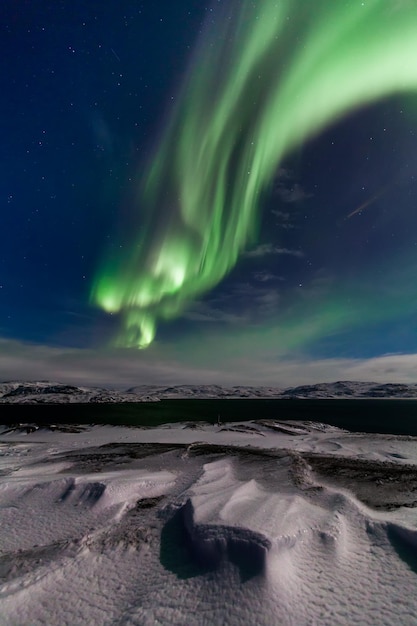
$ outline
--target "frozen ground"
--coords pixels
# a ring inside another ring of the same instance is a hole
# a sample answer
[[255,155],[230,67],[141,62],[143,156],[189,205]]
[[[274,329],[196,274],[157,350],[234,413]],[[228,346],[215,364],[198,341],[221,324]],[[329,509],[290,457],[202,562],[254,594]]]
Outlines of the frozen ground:
[[97,426],[51,430],[2,429],[0,437],[0,625],[188,625],[279,625],[417,625],[417,439],[385,435],[365,435],[345,432],[329,426],[296,422],[255,421],[229,425],[179,424],[150,429]]

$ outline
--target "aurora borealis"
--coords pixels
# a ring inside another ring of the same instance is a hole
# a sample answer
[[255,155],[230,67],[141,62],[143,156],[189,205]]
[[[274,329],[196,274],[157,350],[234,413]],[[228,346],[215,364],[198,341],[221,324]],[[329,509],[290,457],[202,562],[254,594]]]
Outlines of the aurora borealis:
[[286,155],[353,109],[397,92],[404,92],[417,88],[417,14],[412,4],[371,0],[337,3],[321,0],[309,5],[302,0],[260,0],[256,2],[241,0],[220,8],[201,36],[181,88],[179,98],[148,166],[141,189],[143,203],[149,213],[148,223],[139,234],[128,235],[118,258],[103,264],[93,288],[93,299],[108,312],[123,314],[123,328],[118,341],[121,346],[147,347],[154,338],[158,320],[178,317],[192,301],[218,284],[236,263],[240,255],[257,237],[263,195]]
[[0,193],[3,220],[0,235],[0,372],[3,378],[45,378],[95,384],[151,382],[285,385],[340,379],[415,381],[417,374],[417,210],[417,18],[413,2],[394,0],[305,2],[300,0],[144,2],[137,0],[110,0],[105,3],[63,0],[58,3],[18,3],[6,0],[2,4],[0,73],[3,97],[0,101],[2,127]]

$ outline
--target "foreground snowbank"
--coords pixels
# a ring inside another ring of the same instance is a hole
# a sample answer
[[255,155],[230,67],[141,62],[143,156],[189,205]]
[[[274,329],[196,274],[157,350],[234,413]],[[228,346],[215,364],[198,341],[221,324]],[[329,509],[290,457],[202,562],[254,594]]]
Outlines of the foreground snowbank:
[[417,441],[411,438],[348,433],[334,428],[303,423],[254,422],[221,426],[181,424],[152,429],[102,427],[80,428],[80,432],[4,430],[0,437],[0,623],[6,625],[69,624],[255,624],[259,625],[356,624],[417,624],[417,507]]

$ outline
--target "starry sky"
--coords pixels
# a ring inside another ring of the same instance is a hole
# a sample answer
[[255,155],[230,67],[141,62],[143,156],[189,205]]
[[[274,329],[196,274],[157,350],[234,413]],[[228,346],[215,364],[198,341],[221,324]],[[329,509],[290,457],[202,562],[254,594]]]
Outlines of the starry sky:
[[[196,383],[288,385],[343,379],[415,382],[417,375],[417,211],[417,69],[404,36],[400,47],[392,24],[410,24],[410,42],[417,41],[417,24],[407,0],[383,2],[393,10],[384,23],[374,24],[383,0],[345,2],[345,13],[329,15],[330,0],[319,0],[315,14],[303,14],[301,0],[206,2],[200,0],[164,1],[4,0],[0,9],[1,145],[0,199],[2,215],[0,258],[0,378],[46,379],[118,386],[146,383]],[[353,30],[345,26],[362,6],[368,15]],[[363,45],[360,27],[368,31],[374,23],[373,48]],[[367,85],[380,73],[382,86],[367,94]],[[323,32],[336,34],[334,39],[322,53]],[[398,67],[404,68],[402,82],[397,81]]]

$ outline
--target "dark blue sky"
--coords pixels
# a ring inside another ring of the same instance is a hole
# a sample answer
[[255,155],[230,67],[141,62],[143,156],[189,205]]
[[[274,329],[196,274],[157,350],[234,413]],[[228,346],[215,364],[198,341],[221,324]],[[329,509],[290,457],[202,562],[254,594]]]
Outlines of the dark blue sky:
[[[53,2],[3,0],[0,10],[1,146],[0,203],[3,221],[0,233],[0,325],[2,378],[49,377],[112,383],[112,364],[125,373],[126,382],[159,381],[188,382],[198,370],[200,381],[221,382],[223,375],[219,347],[225,351],[224,362],[236,358],[233,372],[226,367],[231,382],[294,382],[341,376],[351,366],[394,353],[417,353],[415,267],[417,259],[417,176],[416,95],[396,97],[356,111],[284,159],[264,200],[258,243],[251,246],[225,280],[190,306],[180,318],[160,325],[157,344],[147,353],[106,348],[118,321],[89,304],[90,290],[103,253],[118,243],[123,224],[134,215],[140,229],[143,207],[136,197],[136,186],[144,164],[149,161],[174,101],[210,5],[194,0],[165,2],[57,0]],[[297,378],[291,364],[307,363],[307,371]],[[279,335],[276,348],[271,351],[272,326]],[[414,361],[409,375],[393,373],[392,377],[414,378]],[[369,375],[389,378],[390,374],[369,371]],[[345,314],[347,322],[334,321]],[[269,346],[264,359],[261,347]],[[105,361],[105,374],[99,367]]]
[[113,232],[133,192],[129,186],[146,154],[169,102],[169,95],[180,78],[191,43],[202,17],[191,2],[182,12],[169,3],[163,5],[135,2],[6,2],[2,4],[1,71],[4,97],[0,101],[2,126],[2,171],[1,198],[3,214],[1,269],[2,296],[1,303],[2,328],[5,335],[43,341],[58,340],[61,330],[71,324],[68,314],[85,314],[92,273],[100,251]]

